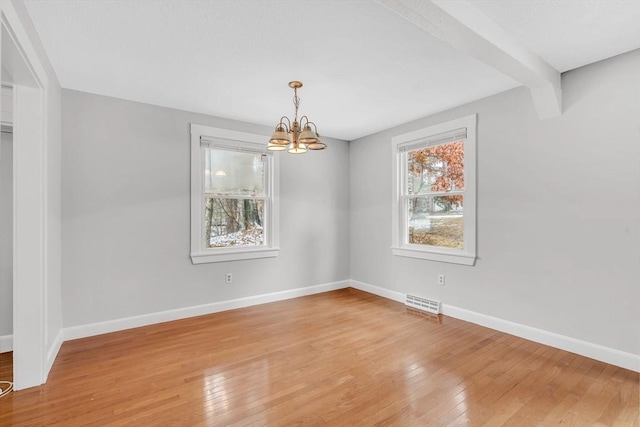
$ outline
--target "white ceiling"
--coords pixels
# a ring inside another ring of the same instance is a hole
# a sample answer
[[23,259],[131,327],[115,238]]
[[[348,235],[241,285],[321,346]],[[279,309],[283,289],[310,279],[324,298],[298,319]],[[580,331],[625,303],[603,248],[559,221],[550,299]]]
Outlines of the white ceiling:
[[[72,89],[272,126],[284,115],[293,116],[292,92],[286,84],[291,80],[302,80],[300,113],[308,115],[323,135],[350,140],[515,87],[521,84],[462,52],[457,51],[374,1],[306,1],[86,0],[26,0],[27,7],[62,86]],[[507,30],[513,37],[558,70],[565,71],[640,47],[640,1],[476,1],[471,4]]]

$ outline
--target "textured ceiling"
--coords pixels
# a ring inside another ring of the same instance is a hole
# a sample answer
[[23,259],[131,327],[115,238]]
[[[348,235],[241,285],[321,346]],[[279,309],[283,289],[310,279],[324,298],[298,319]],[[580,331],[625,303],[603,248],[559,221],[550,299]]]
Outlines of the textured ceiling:
[[563,72],[626,52],[640,48],[640,1],[636,0],[618,1],[594,0],[566,1],[525,1],[483,0],[470,3],[502,26],[521,43],[543,58],[558,71]]
[[[63,87],[83,91],[273,126],[281,115],[293,115],[292,92],[286,84],[291,80],[303,80],[300,111],[316,123],[322,135],[350,140],[518,86],[516,82],[484,64],[448,46],[373,1],[308,1],[82,0],[30,0],[25,3]],[[640,3],[614,1],[582,2],[542,1],[480,1],[473,4],[561,72],[640,47]]]

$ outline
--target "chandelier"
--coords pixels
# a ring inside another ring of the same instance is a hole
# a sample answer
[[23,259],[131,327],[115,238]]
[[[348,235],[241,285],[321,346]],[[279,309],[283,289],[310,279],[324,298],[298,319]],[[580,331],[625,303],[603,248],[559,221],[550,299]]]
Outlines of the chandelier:
[[283,116],[276,127],[275,131],[268,143],[267,149],[273,151],[282,151],[286,149],[289,153],[296,154],[300,154],[304,153],[308,150],[322,150],[326,148],[326,144],[317,132],[316,125],[308,120],[307,116],[302,116],[298,121],[298,111],[300,100],[297,94],[297,89],[303,86],[302,82],[296,81],[291,81],[288,86],[294,89],[294,96],[293,101],[295,108],[295,115],[292,123],[287,116]]

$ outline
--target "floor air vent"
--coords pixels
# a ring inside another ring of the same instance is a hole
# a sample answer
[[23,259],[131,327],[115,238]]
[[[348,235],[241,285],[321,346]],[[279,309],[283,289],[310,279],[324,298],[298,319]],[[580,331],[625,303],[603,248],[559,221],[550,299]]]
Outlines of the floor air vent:
[[435,314],[441,314],[441,305],[440,301],[432,300],[407,294],[405,302],[405,305],[413,308]]

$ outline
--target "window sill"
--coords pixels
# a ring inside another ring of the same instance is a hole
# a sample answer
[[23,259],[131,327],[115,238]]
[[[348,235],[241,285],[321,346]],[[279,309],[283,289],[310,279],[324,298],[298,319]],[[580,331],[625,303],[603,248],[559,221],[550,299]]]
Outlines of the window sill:
[[392,254],[396,256],[400,256],[442,262],[464,265],[473,266],[475,262],[476,257],[475,255],[460,253],[454,253],[436,252],[423,250],[404,248],[396,247],[392,247]]
[[199,264],[221,262],[253,259],[264,258],[277,257],[279,253],[279,248],[261,248],[259,249],[241,249],[219,250],[214,250],[196,253],[191,253],[191,259],[193,264]]

